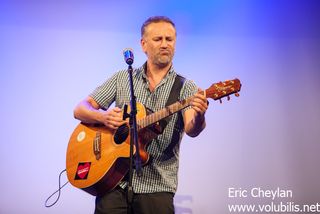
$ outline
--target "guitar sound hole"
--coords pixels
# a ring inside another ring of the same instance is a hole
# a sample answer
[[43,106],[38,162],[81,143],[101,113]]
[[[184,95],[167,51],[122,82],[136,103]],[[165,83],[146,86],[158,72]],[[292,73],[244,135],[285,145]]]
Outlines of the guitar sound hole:
[[129,134],[129,127],[126,125],[128,124],[124,124],[120,126],[116,131],[114,135],[114,141],[116,144],[120,144],[124,142],[127,138]]

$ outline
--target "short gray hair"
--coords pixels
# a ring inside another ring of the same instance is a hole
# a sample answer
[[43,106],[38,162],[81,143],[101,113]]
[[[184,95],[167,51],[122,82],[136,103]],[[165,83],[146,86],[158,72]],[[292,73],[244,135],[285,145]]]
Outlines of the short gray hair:
[[165,16],[153,16],[151,17],[150,17],[145,21],[141,27],[141,36],[142,38],[145,33],[145,29],[149,24],[154,23],[164,22],[169,23],[175,28],[175,25],[173,21],[169,18]]

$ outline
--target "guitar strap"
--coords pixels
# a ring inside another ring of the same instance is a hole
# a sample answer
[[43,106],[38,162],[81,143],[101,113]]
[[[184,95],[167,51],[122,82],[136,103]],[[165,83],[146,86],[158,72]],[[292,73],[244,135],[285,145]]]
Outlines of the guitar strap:
[[175,78],[175,80],[172,86],[170,94],[165,106],[171,105],[172,104],[179,100],[177,99],[179,98],[180,92],[185,81],[185,78],[177,74]]
[[[166,106],[170,105],[178,101],[182,87],[186,79],[183,77],[177,74],[175,80],[175,81],[171,89],[171,91],[169,97],[167,101]],[[181,119],[177,121],[180,121],[180,126],[182,125],[183,127],[183,119],[181,111],[177,112],[178,116]],[[167,121],[168,123],[170,119],[171,121],[171,117],[169,117],[168,119],[167,117]],[[175,124],[176,127],[179,124]]]
[[[175,80],[173,84],[168,98],[165,106],[168,106],[178,101],[179,96],[183,85],[185,81],[185,78],[177,74],[175,78]],[[170,116],[166,118],[159,121],[159,126],[156,126],[156,131],[154,130],[152,130],[158,134],[161,134],[166,126],[170,121],[172,117],[173,116]],[[179,110],[178,115],[182,120],[182,115],[180,111]]]

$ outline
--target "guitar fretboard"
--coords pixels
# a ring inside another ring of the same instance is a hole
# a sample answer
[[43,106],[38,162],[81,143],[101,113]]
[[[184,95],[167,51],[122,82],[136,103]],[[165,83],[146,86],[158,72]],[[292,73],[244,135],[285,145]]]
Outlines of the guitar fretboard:
[[159,121],[189,106],[192,99],[192,97],[190,97],[186,99],[181,101],[176,102],[154,113],[152,113],[141,119],[137,121],[138,125],[138,129],[142,129]]
[[[137,121],[138,129],[139,130],[149,126],[185,108],[189,106],[193,98],[193,96],[190,97],[184,100],[176,102],[154,113],[150,114],[143,118]],[[211,98],[215,100],[217,100],[235,93],[237,97],[240,94],[236,93],[240,91],[241,85],[241,84],[239,79],[233,79],[235,80],[230,80],[213,84],[207,89],[203,91],[199,92],[202,94],[207,98]]]

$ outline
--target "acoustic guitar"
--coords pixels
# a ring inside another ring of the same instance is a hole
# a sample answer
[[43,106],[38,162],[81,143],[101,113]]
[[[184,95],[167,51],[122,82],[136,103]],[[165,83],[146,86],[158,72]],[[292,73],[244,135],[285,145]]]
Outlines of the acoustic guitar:
[[[69,182],[74,186],[81,189],[94,196],[101,195],[108,191],[112,190],[123,178],[129,170],[130,136],[130,131],[127,123],[121,126],[116,130],[112,130],[102,125],[83,124],[82,122],[77,125],[70,138],[67,150],[66,159],[66,169]],[[177,112],[189,106],[193,98],[192,96],[184,100],[176,102],[156,112],[147,115],[145,108],[142,104],[137,103],[137,120],[139,151],[142,163],[145,164],[148,162],[149,156],[146,150],[148,144],[153,138],[157,136],[157,132],[149,131],[149,127]],[[230,99],[229,95],[234,94],[238,97],[241,86],[240,79],[235,79],[214,84],[203,92],[206,97],[221,101],[221,98],[226,97]]]

